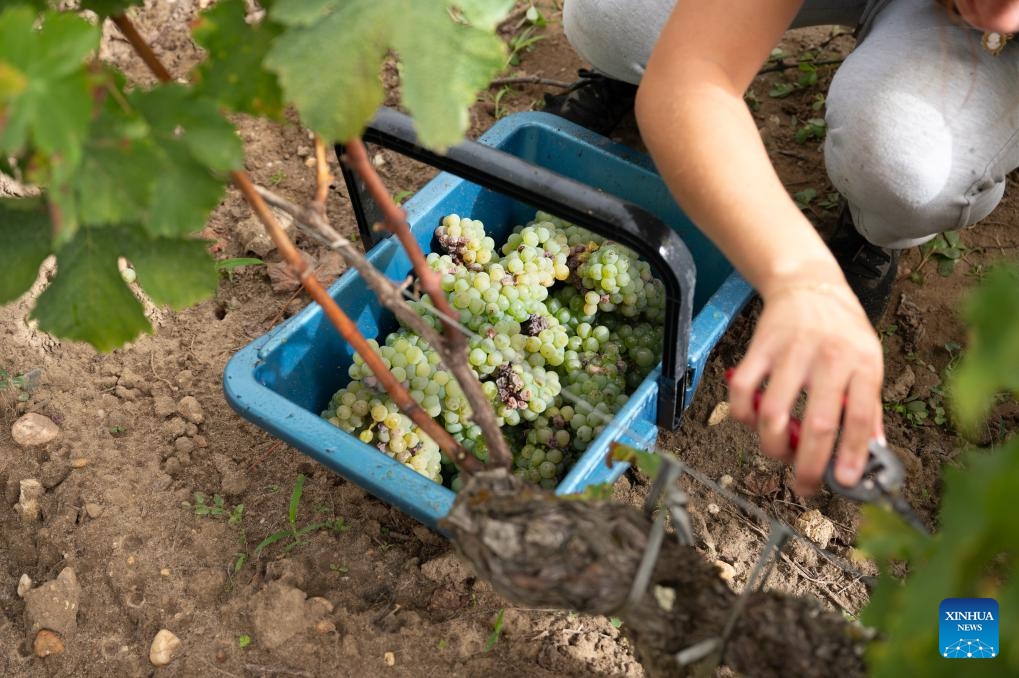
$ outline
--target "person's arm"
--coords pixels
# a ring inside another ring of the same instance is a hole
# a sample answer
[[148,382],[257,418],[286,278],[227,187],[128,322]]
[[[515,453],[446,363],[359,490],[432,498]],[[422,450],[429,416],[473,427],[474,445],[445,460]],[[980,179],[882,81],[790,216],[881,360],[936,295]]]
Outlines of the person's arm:
[[[798,490],[808,494],[818,486],[842,421],[836,476],[843,484],[854,484],[862,474],[868,438],[881,431],[880,389],[883,378],[882,350],[877,337],[828,248],[786,192],[770,162],[742,95],[800,7],[802,0],[716,0],[710,3],[679,0],[655,47],[637,94],[636,111],[641,134],[668,186],[689,216],[716,244],[764,299],[764,309],[749,347],[729,386],[733,417],[758,429],[765,454],[795,462]],[[808,395],[799,447],[795,455],[787,448],[789,415],[802,388]],[[753,414],[752,396],[766,378],[769,383],[758,414]]]

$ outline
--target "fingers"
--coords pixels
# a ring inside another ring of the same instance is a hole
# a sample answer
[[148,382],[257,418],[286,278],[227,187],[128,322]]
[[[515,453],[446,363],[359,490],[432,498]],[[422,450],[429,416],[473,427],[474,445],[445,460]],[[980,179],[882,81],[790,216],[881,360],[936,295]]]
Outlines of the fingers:
[[[801,429],[801,440],[796,453],[795,478],[795,491],[801,495],[810,495],[818,488],[835,444],[843,414],[843,403],[845,395],[845,385],[848,380],[848,369],[838,364],[829,364],[820,369],[812,379]],[[862,450],[866,453],[866,437]]]
[[[788,461],[799,457],[798,451],[790,450],[789,425],[792,410],[802,389],[808,366],[797,351],[791,349],[776,366],[769,378],[767,390],[761,400],[758,416],[757,426],[762,451],[769,457]],[[803,442],[801,429],[801,447]]]
[[[880,393],[881,379],[876,381],[868,374],[855,375],[848,392],[843,422],[843,430],[836,456],[835,477],[838,482],[847,486],[853,486],[858,482],[862,474],[868,458],[868,442],[873,437],[883,440],[882,415],[880,405]],[[875,399],[878,403],[878,408],[874,407]]]
[[[793,453],[788,444],[788,432],[789,414],[799,388],[796,385],[792,398],[788,399],[788,388],[774,388],[774,382],[769,382],[769,387],[762,398],[759,394],[764,380],[772,371],[773,359],[770,352],[758,342],[752,342],[745,357],[729,379],[729,392],[730,414],[741,423],[758,430],[761,435],[762,451],[769,456],[787,462],[792,460]],[[792,383],[796,379],[786,379],[785,383]],[[760,403],[755,406],[755,398],[760,398]]]
[[[856,324],[811,324],[806,328],[775,321],[766,308],[744,360],[730,376],[730,411],[733,417],[759,432],[762,451],[768,456],[795,464],[795,490],[802,495],[812,494],[819,486],[838,439],[835,473],[839,483],[851,486],[858,482],[866,464],[870,437],[882,437],[880,389],[883,378],[883,358],[879,340],[870,325],[852,318]],[[803,389],[809,392],[796,451],[789,448],[791,412]],[[755,410],[755,396],[766,379],[767,385]]]

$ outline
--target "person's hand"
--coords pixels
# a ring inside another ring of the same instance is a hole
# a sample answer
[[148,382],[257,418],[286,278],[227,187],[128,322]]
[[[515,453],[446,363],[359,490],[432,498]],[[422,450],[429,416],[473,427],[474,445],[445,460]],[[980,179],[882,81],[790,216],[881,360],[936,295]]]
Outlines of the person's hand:
[[954,4],[956,10],[962,19],[972,26],[980,30],[1007,33],[1019,32],[1019,0],[956,0]]
[[[883,380],[883,355],[879,339],[851,290],[843,283],[792,283],[763,294],[765,305],[746,355],[730,378],[730,406],[733,417],[759,431],[762,450],[766,455],[795,464],[796,492],[809,495],[817,489],[831,455],[841,426],[835,473],[837,481],[850,487],[859,481],[867,460],[869,438],[883,435],[880,393]],[[789,450],[788,426],[794,404],[804,388],[808,396],[797,450]],[[755,414],[753,396],[767,378],[767,387]]]

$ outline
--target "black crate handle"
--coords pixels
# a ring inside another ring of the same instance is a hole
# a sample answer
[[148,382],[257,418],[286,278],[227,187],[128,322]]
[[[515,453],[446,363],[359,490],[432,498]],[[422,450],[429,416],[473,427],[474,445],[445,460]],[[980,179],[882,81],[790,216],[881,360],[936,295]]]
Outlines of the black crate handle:
[[[474,141],[464,141],[441,154],[419,146],[411,118],[392,109],[382,108],[363,134],[365,143],[374,143],[535,207],[619,242],[643,256],[664,284],[666,297],[663,358],[658,397],[658,426],[671,430],[678,428],[682,416],[687,381],[687,359],[696,271],[692,256],[681,238],[654,215],[640,207],[495,148]],[[344,165],[343,170],[350,198],[367,249],[375,242],[371,225],[379,220],[378,209],[366,194],[356,177]]]

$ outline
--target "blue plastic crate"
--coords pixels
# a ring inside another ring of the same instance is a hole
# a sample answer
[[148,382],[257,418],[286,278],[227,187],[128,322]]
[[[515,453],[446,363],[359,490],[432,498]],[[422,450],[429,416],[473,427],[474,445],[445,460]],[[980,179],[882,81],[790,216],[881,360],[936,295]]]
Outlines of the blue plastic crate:
[[[679,383],[676,416],[659,417],[659,384],[667,384],[660,365],[652,371],[556,488],[559,493],[576,492],[591,484],[615,480],[625,470],[621,464],[609,469],[604,460],[610,441],[621,440],[646,450],[655,443],[658,420],[676,421],[698,385],[709,353],[753,292],[715,247],[699,233],[674,202],[648,157],[548,114],[520,112],[500,121],[478,141],[532,164],[643,208],[678,234],[697,264],[691,319],[681,338],[686,354],[676,372],[685,373]],[[333,393],[348,382],[347,369],[352,361],[352,349],[338,334],[317,305],[310,306],[239,351],[225,368],[224,387],[228,402],[240,414],[366,490],[434,528],[451,506],[455,495],[319,417]],[[443,216],[454,213],[481,220],[498,243],[515,226],[533,219],[535,207],[444,171],[404,204],[413,233],[426,251],[436,250],[433,232]],[[358,274],[350,270],[328,291],[368,338],[382,336],[397,327],[390,313],[379,305]],[[396,240],[386,239],[371,249],[368,259],[393,279],[404,279],[412,267]]]

